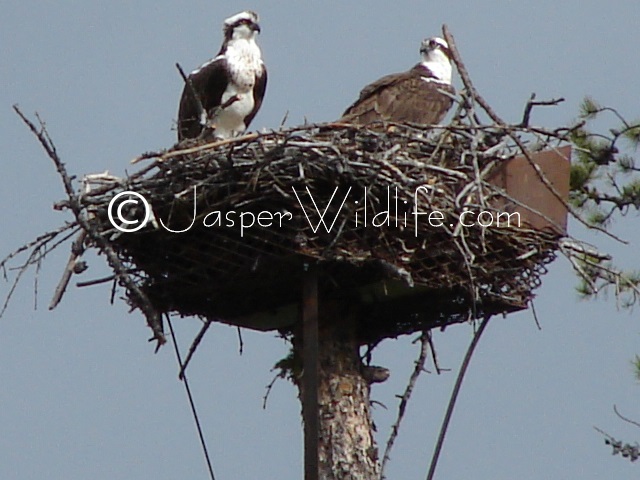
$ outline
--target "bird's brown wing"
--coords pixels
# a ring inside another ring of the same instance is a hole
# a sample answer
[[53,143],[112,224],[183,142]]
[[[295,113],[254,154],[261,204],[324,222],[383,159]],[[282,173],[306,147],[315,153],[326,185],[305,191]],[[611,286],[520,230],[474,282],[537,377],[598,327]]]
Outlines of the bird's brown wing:
[[[228,85],[226,62],[225,58],[219,58],[204,65],[199,69],[191,73],[188,77],[204,108],[207,114],[220,105],[222,97]],[[203,128],[200,122],[200,112],[190,87],[185,83],[180,101],[178,115],[178,141],[188,138],[195,138],[199,136]]]
[[253,109],[250,113],[245,120],[245,125],[247,128],[259,110],[263,101],[265,95],[267,84],[267,71],[265,66],[263,64],[261,73],[256,76],[255,84],[253,89],[253,93],[254,105]]
[[[357,100],[346,109],[342,116],[342,120],[350,119],[355,123],[369,123],[361,121],[355,121],[355,119],[364,120],[364,116],[375,113],[375,102],[379,93],[392,87],[397,83],[402,81],[402,77],[406,75],[406,72],[400,73],[389,74],[366,86],[362,89]],[[368,120],[373,121],[374,119]]]
[[425,81],[426,75],[418,67],[407,72],[385,76],[364,88],[361,92],[359,99],[346,110],[341,120],[352,123],[361,124],[366,124],[381,120],[385,121],[417,123],[422,124],[437,124],[443,119],[452,104],[452,99],[439,91],[441,90],[454,94],[454,89],[449,85],[431,81]]

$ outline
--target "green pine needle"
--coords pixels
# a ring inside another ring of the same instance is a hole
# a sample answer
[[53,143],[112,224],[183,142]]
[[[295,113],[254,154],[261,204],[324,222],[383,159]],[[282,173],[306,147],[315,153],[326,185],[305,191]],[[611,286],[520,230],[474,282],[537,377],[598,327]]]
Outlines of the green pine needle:
[[570,187],[571,191],[577,191],[582,190],[591,179],[596,169],[596,165],[592,162],[591,164],[582,163],[578,163],[571,165],[570,176]]
[[608,220],[606,212],[599,209],[595,209],[590,212],[586,220],[589,224],[602,227],[606,225]]
[[577,286],[576,285],[576,290],[578,294],[581,298],[586,299],[591,298],[594,294],[594,293],[590,285],[583,278]]
[[623,137],[630,142],[633,148],[637,149],[640,144],[640,121],[636,121],[634,124],[623,133]]
[[633,204],[636,209],[640,208],[640,179],[635,179],[622,187],[622,191],[621,196],[623,201]]
[[628,155],[622,155],[618,157],[618,165],[621,171],[624,172],[628,172],[634,169],[635,167],[635,160],[632,156]]
[[632,363],[634,370],[635,375],[637,380],[640,381],[640,356],[636,355],[634,361],[633,359]]
[[583,101],[580,107],[580,117],[589,120],[594,119],[601,110],[602,112],[602,108],[591,96],[586,96]]

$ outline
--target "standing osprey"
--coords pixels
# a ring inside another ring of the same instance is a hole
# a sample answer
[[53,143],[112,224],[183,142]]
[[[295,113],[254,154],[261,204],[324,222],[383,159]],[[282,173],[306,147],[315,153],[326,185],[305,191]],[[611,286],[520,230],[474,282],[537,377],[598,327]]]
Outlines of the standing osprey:
[[[214,137],[222,139],[230,138],[244,132],[260,108],[266,89],[267,73],[261,57],[261,52],[255,39],[260,30],[257,13],[250,11],[244,11],[226,19],[223,26],[224,40],[218,55],[189,74],[188,79],[191,85],[185,84],[180,101],[178,117],[178,140],[199,137],[206,127],[212,128]],[[207,116],[201,114],[201,110],[192,92],[194,91],[198,97]]]
[[359,99],[346,109],[340,121],[358,124],[366,124],[377,121],[409,122],[423,124],[437,124],[443,119],[453,102],[452,98],[447,94],[453,95],[456,91],[451,84],[452,70],[448,45],[442,38],[433,37],[422,41],[420,50],[422,61],[406,72],[387,75],[367,86],[360,93]]

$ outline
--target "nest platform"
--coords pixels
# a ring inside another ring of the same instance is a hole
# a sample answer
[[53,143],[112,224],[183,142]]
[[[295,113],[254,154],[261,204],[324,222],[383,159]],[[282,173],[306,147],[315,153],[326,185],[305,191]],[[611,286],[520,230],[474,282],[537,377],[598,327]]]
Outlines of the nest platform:
[[[154,162],[124,180],[106,175],[87,176],[80,200],[93,234],[103,237],[114,250],[128,275],[156,312],[195,316],[259,330],[289,330],[299,318],[303,274],[310,265],[318,267],[320,297],[338,300],[359,313],[359,335],[363,343],[526,307],[555,253],[563,227],[549,223],[548,228],[522,226],[466,226],[482,211],[485,220],[524,206],[507,193],[495,173],[519,152],[488,131],[483,134],[486,144],[472,140],[465,126],[426,130],[404,125],[381,125],[372,129],[337,123],[252,135],[211,144],[183,143],[168,151],[146,155]],[[132,226],[113,217],[118,211],[127,222],[148,222],[136,232],[122,232]],[[141,299],[126,289],[131,307],[140,307]],[[148,212],[143,203],[123,192],[137,192],[149,203]]]

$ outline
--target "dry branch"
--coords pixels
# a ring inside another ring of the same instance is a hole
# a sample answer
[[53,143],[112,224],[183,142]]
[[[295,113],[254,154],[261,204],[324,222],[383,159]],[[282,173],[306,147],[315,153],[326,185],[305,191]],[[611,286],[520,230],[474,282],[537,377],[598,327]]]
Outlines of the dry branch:
[[[415,363],[414,368],[410,377],[407,385],[398,405],[398,413],[395,421],[391,428],[391,432],[386,445],[381,464],[381,478],[384,478],[384,470],[386,465],[390,458],[391,451],[400,429],[400,425],[404,416],[405,411],[416,383],[420,375],[425,369],[424,368],[430,344],[430,333],[427,331],[423,331],[419,339],[421,347],[419,355]],[[432,353],[435,357],[435,352]]]
[[108,262],[120,280],[128,290],[134,302],[134,307],[139,308],[143,311],[154,334],[153,338],[157,343],[157,348],[166,342],[162,328],[162,321],[158,312],[151,304],[140,288],[127,272],[112,246],[103,236],[99,235],[87,219],[78,195],[73,187],[71,178],[67,173],[66,168],[60,158],[42,122],[39,129],[24,115],[18,107],[14,104],[15,111],[38,139],[48,156],[53,161],[62,180],[68,197],[69,207],[72,211],[78,224],[97,245],[107,257]]
[[[48,232],[27,243],[8,255],[0,261],[0,269],[2,270],[5,280],[8,280],[7,271],[10,262],[23,254],[28,252],[27,259],[20,266],[11,268],[18,271],[11,283],[11,286],[4,300],[0,313],[0,318],[4,315],[14,293],[22,277],[30,267],[36,265],[51,252],[75,234],[77,226],[75,223],[68,223],[55,230]],[[62,235],[61,239],[57,238]],[[72,231],[66,234],[70,230]]]
[[69,283],[77,261],[81,257],[84,252],[85,247],[84,243],[87,235],[85,230],[79,233],[77,238],[73,243],[71,249],[71,253],[62,277],[55,291],[49,306],[49,310],[54,309],[60,302]]
[[199,94],[195,89],[191,80],[185,73],[179,63],[176,63],[175,65],[179,73],[185,84],[185,86],[189,91],[196,105],[198,112],[197,117],[204,128],[209,125],[208,113],[205,109],[202,102]]
[[[448,43],[453,61],[467,91],[471,98],[481,106],[493,122],[499,126],[507,126],[506,122],[500,117],[496,113],[489,104],[478,92],[474,86],[458,51],[454,39],[447,26],[443,24],[443,36]],[[570,204],[563,199],[532,159],[530,153],[522,141],[516,134],[514,128],[509,128],[505,131],[517,146],[534,170],[540,180],[558,200],[564,204],[570,214],[587,228],[596,230],[622,243],[627,243],[607,230],[598,226],[585,221],[575,210]],[[533,106],[531,98],[525,109],[525,120],[529,120],[526,115],[530,113]],[[558,99],[545,102],[538,102],[539,105],[543,105],[559,103]],[[557,138],[559,132],[555,131],[550,137]],[[569,140],[568,132],[562,135],[565,140]],[[524,127],[521,123],[518,127]],[[578,128],[578,125],[572,128]]]

